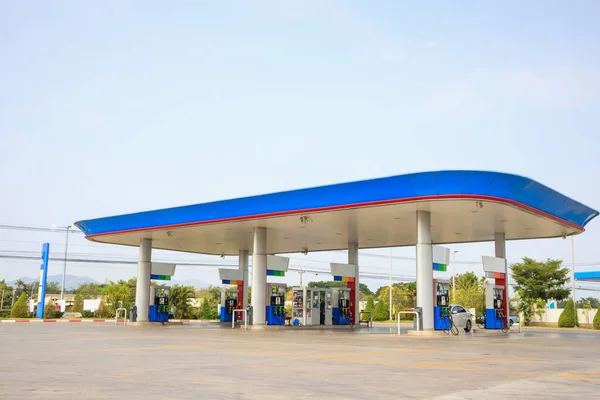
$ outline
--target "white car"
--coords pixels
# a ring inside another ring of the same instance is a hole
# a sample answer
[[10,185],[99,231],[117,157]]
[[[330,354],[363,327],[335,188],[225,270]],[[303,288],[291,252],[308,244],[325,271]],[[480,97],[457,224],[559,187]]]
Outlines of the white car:
[[470,332],[472,328],[472,314],[463,307],[462,306],[453,304],[449,306],[449,311],[451,315],[454,324],[458,329],[463,328],[465,332]]

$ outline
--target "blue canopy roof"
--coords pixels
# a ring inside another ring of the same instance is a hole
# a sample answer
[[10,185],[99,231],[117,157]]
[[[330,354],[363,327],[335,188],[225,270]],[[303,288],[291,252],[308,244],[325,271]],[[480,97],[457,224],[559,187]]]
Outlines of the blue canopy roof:
[[575,280],[594,281],[600,281],[600,271],[588,271],[584,272],[575,272]]
[[529,178],[510,174],[494,172],[455,170],[417,173],[268,194],[214,202],[79,221],[74,224],[89,236],[104,235],[122,232],[158,229],[221,222],[322,211],[340,210],[358,207],[380,205],[423,200],[450,199],[477,199],[502,202],[528,210],[581,230],[591,220],[598,215],[597,211]]

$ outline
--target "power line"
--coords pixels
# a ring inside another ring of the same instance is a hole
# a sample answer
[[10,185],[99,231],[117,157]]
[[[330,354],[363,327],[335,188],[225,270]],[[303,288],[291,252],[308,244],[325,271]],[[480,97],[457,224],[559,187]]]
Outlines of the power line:
[[[66,232],[68,229],[65,227],[40,227],[34,226],[14,225],[0,224],[0,229],[5,230],[33,231],[38,232],[50,232],[54,233],[59,232]],[[69,228],[70,233],[82,234],[84,233],[74,227]]]
[[[77,263],[102,264],[102,267],[106,267],[109,265],[137,265],[137,261],[125,260],[108,260],[94,259],[68,258],[67,262]],[[239,266],[236,264],[207,263],[182,263],[165,260],[157,260],[157,262],[175,263],[179,267],[200,267],[204,268],[227,267],[234,269]],[[309,268],[301,265],[291,265],[289,271],[314,273],[317,274],[330,275],[330,271],[326,270]],[[385,280],[389,279],[389,274],[383,273],[364,272],[359,275],[365,279],[381,280]],[[0,255],[0,259],[9,259],[25,261],[39,261],[39,257],[30,256],[8,255]],[[392,274],[392,278],[398,282],[406,282],[415,280],[417,276],[411,275]],[[63,262],[65,258],[52,257],[48,260]],[[579,287],[582,290],[596,291],[598,288]],[[595,282],[584,282],[587,284],[592,284]],[[512,286],[516,282],[510,282]]]

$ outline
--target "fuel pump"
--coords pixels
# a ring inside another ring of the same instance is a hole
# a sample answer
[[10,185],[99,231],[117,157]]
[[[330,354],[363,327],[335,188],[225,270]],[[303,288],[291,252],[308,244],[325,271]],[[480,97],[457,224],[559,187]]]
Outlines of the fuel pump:
[[287,285],[279,283],[267,283],[266,320],[267,325],[284,325],[286,316],[285,307],[285,296]]
[[232,322],[233,315],[233,311],[238,307],[238,301],[239,291],[234,289],[221,288],[221,302],[219,312],[220,322]]
[[334,307],[332,311],[333,325],[349,325],[351,316],[350,301],[351,290],[347,288],[338,289],[334,287],[333,292],[333,301]]
[[486,304],[485,327],[487,329],[506,329],[506,311],[504,308],[504,286],[494,285],[486,285]]
[[168,321],[170,302],[170,287],[164,286],[151,286],[150,291],[149,322],[160,322],[166,324]]
[[434,280],[435,289],[434,310],[434,329],[447,331],[450,330],[452,324],[449,309],[449,282],[440,280]]

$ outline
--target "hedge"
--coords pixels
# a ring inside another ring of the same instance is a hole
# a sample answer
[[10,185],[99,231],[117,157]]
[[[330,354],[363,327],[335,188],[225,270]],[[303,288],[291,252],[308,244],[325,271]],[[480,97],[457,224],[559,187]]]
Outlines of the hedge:
[[567,328],[571,328],[575,327],[577,322],[574,308],[574,304],[571,298],[566,304],[564,309],[559,318],[558,323],[559,327]]

